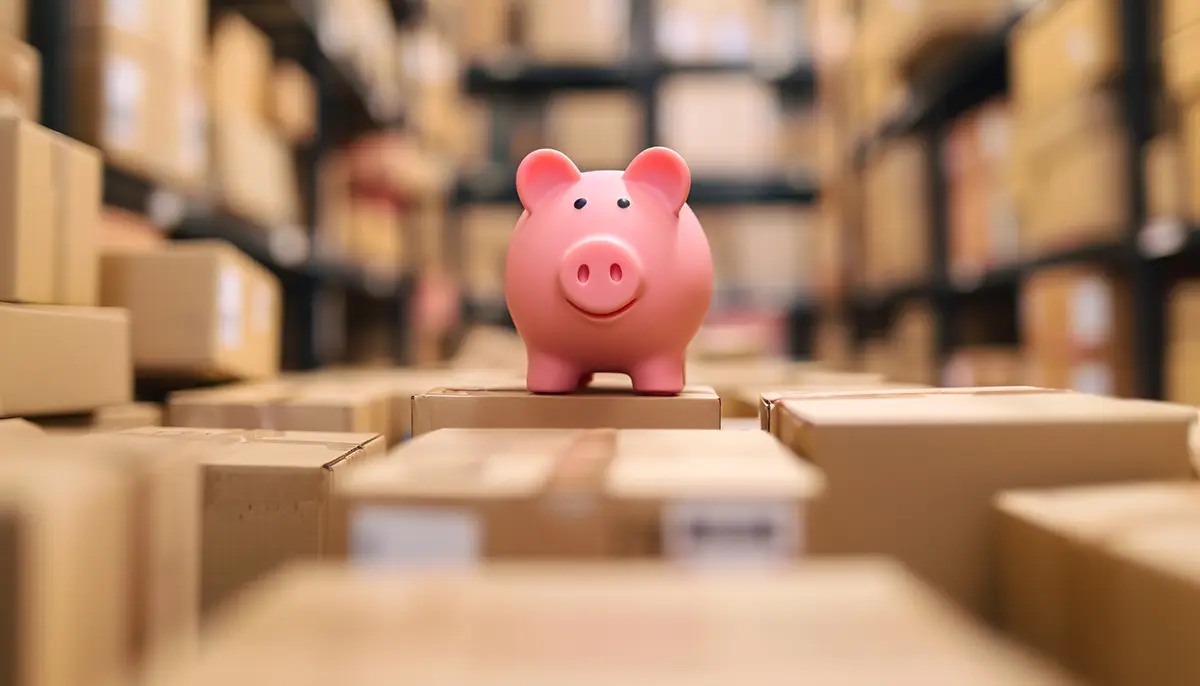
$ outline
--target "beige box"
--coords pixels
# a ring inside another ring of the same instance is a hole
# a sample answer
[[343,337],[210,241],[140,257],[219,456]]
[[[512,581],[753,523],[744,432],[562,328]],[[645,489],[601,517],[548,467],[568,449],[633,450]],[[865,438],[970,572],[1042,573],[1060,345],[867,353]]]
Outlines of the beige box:
[[45,127],[10,116],[0,117],[0,301],[43,303],[53,303],[55,292],[56,231],[48,228],[55,216],[54,195],[54,137]]
[[240,15],[231,13],[220,17],[213,31],[209,59],[210,92],[214,117],[221,118],[229,116],[249,118],[256,122],[266,122],[268,85],[272,71],[272,49],[269,37]]
[[290,149],[278,134],[264,122],[245,116],[230,115],[212,119],[211,135],[211,178],[219,199],[230,212],[268,228],[294,224],[299,216],[300,209],[294,162]]
[[1195,0],[1164,0],[1162,9],[1163,15],[1163,35],[1168,38],[1172,37],[1200,23],[1200,3]]
[[22,41],[4,37],[2,27],[0,27],[0,111],[14,114],[32,121],[39,121],[41,102],[41,57],[37,50]]
[[1113,647],[1113,684],[1117,686],[1134,686],[1151,683],[1166,686],[1186,686],[1200,680],[1200,666],[1193,642],[1186,639],[1198,631],[1196,607],[1200,596],[1200,548],[1195,544],[1200,538],[1200,524],[1192,521],[1185,523],[1163,524],[1130,534],[1111,546],[1114,560],[1112,575],[1113,626],[1115,635]]
[[[820,493],[824,481],[817,471],[798,462],[776,439],[762,432],[464,429],[449,429],[422,436],[348,475],[338,486],[339,510],[351,561],[372,564],[473,563],[485,558],[668,558],[683,562],[774,564],[803,554],[805,504]],[[436,550],[420,543],[424,535],[439,540]]]
[[[175,0],[169,3],[161,3],[162,21],[162,34],[158,39],[165,50],[174,61],[183,64],[198,64],[208,57],[209,2],[205,0]],[[154,2],[154,0],[141,0],[145,2]]]
[[1035,114],[1107,83],[1119,70],[1121,61],[1117,5],[1105,0],[1065,0],[1050,7],[1046,11],[1027,14],[1014,30],[1009,58],[1016,104],[1022,114]]
[[24,40],[27,26],[26,10],[26,0],[9,0],[0,5],[0,36]]
[[26,305],[0,305],[0,331],[4,332],[5,352],[0,357],[0,416],[29,416],[88,412],[100,407],[132,402],[133,381],[129,313],[118,308],[85,308]]
[[994,617],[996,610],[991,594],[995,580],[990,563],[995,553],[991,506],[994,495],[1005,490],[1127,481],[1189,479],[1192,474],[1187,436],[1196,416],[1195,408],[1144,401],[1122,400],[1068,392],[1014,389],[955,390],[781,400],[776,434],[798,454],[826,472],[830,489],[810,510],[811,551],[821,554],[886,554],[896,557],[923,578],[978,615]]
[[672,62],[683,63],[744,63],[767,57],[768,37],[771,18],[767,2],[760,0],[661,0],[655,3],[655,42],[658,53]]
[[596,383],[584,390],[568,395],[541,395],[528,392],[523,384],[478,386],[467,388],[438,388],[413,397],[412,436],[448,428],[546,428],[569,429],[605,428],[636,429],[720,429],[721,400],[711,388],[690,385],[675,397],[635,395],[628,383],[615,382]]
[[34,418],[35,425],[44,429],[46,433],[62,435],[76,435],[94,433],[104,433],[144,427],[163,426],[163,408],[155,403],[135,402],[98,408],[87,414]]
[[280,352],[280,287],[276,277],[230,245],[220,242],[199,241],[170,245],[155,251],[125,250],[106,252],[102,258],[103,269],[101,299],[107,305],[125,307],[132,313],[134,364],[140,373],[203,378],[254,379],[274,377],[278,372]]
[[581,170],[624,169],[643,148],[644,136],[644,116],[641,105],[630,93],[564,93],[551,96],[547,104],[545,126],[547,145],[566,153]]
[[155,164],[163,179],[170,182],[173,187],[197,193],[205,190],[209,163],[208,102],[202,69],[191,63],[163,65],[163,70],[171,76],[163,87],[160,99],[161,141],[155,148]]
[[276,65],[271,78],[270,91],[270,113],[272,121],[280,132],[291,142],[303,142],[309,140],[315,135],[317,126],[317,96],[311,75],[295,62],[285,61]]
[[662,144],[679,152],[688,162],[693,174],[753,176],[777,168],[781,122],[777,95],[769,85],[752,76],[732,74],[715,76],[675,76],[663,81],[659,89],[658,127],[663,137]]
[[[337,566],[306,566],[284,572],[248,596],[240,608],[214,627],[214,646],[206,658],[148,686],[166,686],[218,682],[250,670],[265,683],[285,683],[301,671],[344,683],[369,665],[432,683],[450,673],[456,686],[510,683],[564,684],[579,680],[582,667],[594,683],[890,684],[895,686],[978,685],[1067,686],[1075,681],[966,620],[892,562],[868,559],[816,561],[775,571],[749,570],[719,574],[686,574],[662,565],[604,565],[588,566],[498,565],[482,571],[398,575],[390,570],[352,570]],[[420,636],[424,650],[397,651],[394,642],[378,638],[383,625],[402,635]],[[447,664],[447,655],[460,654],[470,645],[478,659]],[[329,626],[338,626],[336,649],[331,646]]]
[[290,561],[303,558],[317,557],[344,546],[336,541],[329,519],[334,480],[356,461],[382,450],[382,442],[377,435],[309,432],[213,430],[178,428],[147,428],[124,431],[117,435],[125,439],[160,440],[169,445],[179,442],[194,444],[199,451],[203,474],[201,609],[207,612],[246,585]]
[[482,302],[502,302],[504,297],[504,270],[509,241],[514,227],[521,214],[519,206],[469,206],[461,216],[462,273],[468,296]]
[[54,135],[52,160],[54,209],[52,219],[55,230],[55,260],[53,270],[55,281],[55,304],[79,306],[95,306],[99,300],[99,231],[103,181],[103,161],[99,150],[60,135]]
[[580,0],[576,3],[566,4],[557,0],[523,0],[521,13],[523,33],[526,49],[533,58],[547,61],[605,63],[618,62],[628,56],[631,21],[630,0]]
[[78,460],[46,459],[51,453],[29,443],[27,459],[0,459],[0,579],[0,604],[10,628],[0,636],[0,650],[12,683],[34,686],[54,686],[62,684],[117,684],[130,666],[127,661],[129,589],[127,509],[128,485],[107,467]]
[[1000,515],[998,553],[1000,619],[1005,629],[1030,645],[1097,683],[1115,683],[1113,595],[1110,564],[1104,549],[1109,542],[1174,521],[1200,522],[1200,483],[1180,482],[1071,488],[1003,493],[995,502]]
[[385,442],[392,431],[390,425],[390,394],[381,386],[323,383],[310,385],[300,382],[285,383],[251,384],[207,390],[184,391],[173,393],[168,400],[169,424],[176,427],[237,429],[263,429],[289,431],[313,431],[380,434]]

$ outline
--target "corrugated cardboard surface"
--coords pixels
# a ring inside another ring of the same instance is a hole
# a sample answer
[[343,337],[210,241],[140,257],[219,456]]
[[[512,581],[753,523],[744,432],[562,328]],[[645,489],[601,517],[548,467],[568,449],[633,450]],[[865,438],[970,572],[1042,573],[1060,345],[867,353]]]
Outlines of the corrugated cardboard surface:
[[290,560],[320,556],[340,546],[329,524],[333,479],[355,461],[383,449],[377,435],[295,432],[147,428],[120,432],[121,437],[143,437],[200,443],[204,485],[201,591],[201,609],[209,610],[244,586]]
[[[452,554],[455,562],[472,563],[481,558],[526,556],[573,558],[669,556],[694,561],[717,549],[725,555],[775,563],[803,552],[804,503],[820,494],[824,479],[766,433],[659,430],[565,430],[447,429],[418,437],[382,460],[355,470],[339,487],[351,558],[388,564],[418,563]],[[711,526],[722,539],[691,540],[691,530],[679,534],[679,527]],[[761,539],[745,538],[748,527],[768,526]]]
[[1188,437],[1196,409],[1162,403],[1115,399],[1076,393],[1011,388],[1007,389],[942,389],[920,392],[780,400],[776,434],[800,456],[824,470],[830,483],[828,494],[813,506],[810,528],[813,552],[840,554],[866,553],[893,555],[931,583],[980,615],[994,616],[993,577],[989,562],[995,551],[991,500],[1002,490],[1130,481],[1188,479],[1192,475]]
[[[416,683],[552,686],[564,684],[757,684],[768,686],[811,684],[923,686],[1064,686],[1075,681],[970,623],[892,563],[869,559],[820,561],[784,571],[689,575],[660,566],[497,566],[467,573],[439,571],[410,574],[330,567],[297,569],[276,578],[215,626],[212,648],[203,662],[152,684],[156,686],[230,682],[251,675],[260,683],[348,682],[352,674],[400,672]],[[395,637],[402,637],[408,649],[397,650]]]
[[688,386],[678,396],[667,397],[635,395],[627,384],[598,384],[568,395],[538,395],[526,391],[523,384],[437,389],[413,397],[412,436],[447,428],[634,428],[720,429],[721,401],[712,389],[701,386]]
[[0,327],[5,343],[4,355],[0,355],[0,416],[25,416],[87,412],[99,407],[127,403],[132,400],[133,378],[128,314],[124,310],[113,308],[77,308],[71,307],[0,305]]

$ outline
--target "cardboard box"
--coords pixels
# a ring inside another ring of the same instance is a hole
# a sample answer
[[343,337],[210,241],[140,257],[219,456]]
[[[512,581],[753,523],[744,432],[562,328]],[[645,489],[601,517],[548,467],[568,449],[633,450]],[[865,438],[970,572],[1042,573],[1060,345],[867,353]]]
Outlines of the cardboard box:
[[72,98],[70,136],[102,150],[110,162],[132,173],[154,177],[158,171],[156,156],[165,139],[164,126],[167,120],[161,116],[164,94],[170,90],[169,77],[153,46],[141,37],[109,27],[99,27],[75,32],[72,36]]
[[1163,4],[1163,33],[1164,37],[1174,36],[1200,22],[1200,4],[1194,0],[1165,0]]
[[380,385],[369,386],[363,385],[307,384],[296,382],[288,383],[220,387],[209,390],[184,391],[173,393],[168,399],[169,425],[177,427],[241,429],[262,429],[288,431],[314,431],[379,434],[385,442],[392,433],[390,407],[391,394]]
[[196,193],[206,191],[207,175],[209,163],[208,101],[201,68],[192,63],[164,65],[164,71],[169,72],[169,81],[165,84],[160,98],[161,140],[155,151],[155,164],[159,174],[175,188]]
[[55,290],[56,231],[46,229],[55,216],[54,195],[54,155],[55,139],[51,132],[35,123],[25,121],[9,115],[0,117],[0,301],[42,303],[53,303]]
[[1187,216],[1186,180],[1184,174],[1185,169],[1183,144],[1179,135],[1169,132],[1157,136],[1145,145],[1145,169],[1147,200],[1147,216],[1152,220],[1177,220]]
[[152,252],[136,250],[113,250],[103,254],[102,303],[126,308],[132,313],[134,363],[139,373],[221,379],[256,379],[274,377],[279,370],[281,314],[279,282],[271,273],[228,244],[214,240],[173,244]]
[[452,429],[421,436],[379,461],[355,470],[336,487],[351,561],[387,565],[472,564],[483,558],[630,558],[665,557],[688,563],[774,563],[803,554],[805,503],[818,496],[824,483],[820,473],[798,463],[773,437],[761,432],[562,430]]
[[315,135],[317,126],[317,96],[312,76],[298,64],[290,61],[284,61],[275,66],[270,85],[270,112],[271,118],[278,130],[291,142],[304,142],[309,140]]
[[218,20],[212,34],[209,62],[210,91],[213,115],[218,118],[247,118],[257,122],[266,122],[268,84],[272,71],[272,48],[269,37],[239,14],[227,13]]
[[1097,683],[1116,683],[1114,669],[1114,637],[1110,564],[1103,549],[1110,542],[1175,521],[1200,522],[1200,483],[1177,482],[1011,492],[1000,495],[995,502],[1001,518],[998,532],[1000,617],[1005,629],[1035,648]]
[[630,94],[618,92],[612,93],[568,93],[552,95],[547,103],[545,128],[548,146],[563,152],[582,170],[624,169],[643,148],[645,126],[641,103]]
[[[384,570],[352,570],[332,566],[295,568],[273,578],[215,626],[213,650],[203,660],[149,686],[218,682],[250,670],[265,683],[284,683],[302,672],[345,681],[368,665],[430,681],[448,678],[460,686],[502,683],[571,683],[585,670],[594,683],[797,683],[927,685],[936,684],[1020,684],[1024,686],[1066,686],[1074,680],[966,620],[893,563],[869,559],[816,561],[774,572],[754,571],[690,575],[660,565],[544,566],[500,566],[477,572],[400,575]],[[378,638],[381,625],[403,635],[420,636],[424,650],[397,651],[393,642]],[[477,653],[475,661],[446,662],[469,643]],[[331,645],[329,625],[337,625],[336,645]]]
[[35,418],[35,426],[45,429],[47,433],[63,435],[73,435],[111,432],[137,428],[163,425],[163,410],[161,406],[151,403],[139,402],[98,408],[92,412],[85,414]]
[[344,545],[337,542],[329,520],[334,480],[351,465],[384,449],[378,435],[313,432],[214,430],[178,428],[145,428],[125,431],[115,435],[130,439],[165,441],[168,445],[181,441],[198,444],[204,480],[204,499],[202,521],[201,610],[209,610],[249,583],[291,560],[321,556]]
[[2,599],[8,627],[0,640],[6,670],[13,670],[13,683],[44,685],[54,684],[117,683],[130,665],[127,661],[129,577],[128,561],[129,539],[126,514],[128,487],[111,469],[79,460],[43,459],[49,455],[30,447],[27,459],[0,459],[0,578],[5,579]]
[[996,550],[990,509],[993,496],[1004,490],[1127,481],[1189,479],[1192,473],[1188,443],[1189,428],[1196,418],[1196,409],[1162,403],[1114,399],[1078,393],[1019,389],[932,390],[924,394],[884,394],[781,400],[772,430],[799,455],[827,473],[829,492],[810,509],[811,550],[818,554],[885,554],[894,556],[927,581],[978,615],[994,617],[996,610],[991,593],[995,579],[989,563]]
[[264,122],[245,116],[216,117],[212,120],[211,161],[212,180],[220,200],[230,212],[261,225],[264,230],[297,223],[300,211],[297,183],[292,152],[280,136]]
[[1166,309],[1166,357],[1164,373],[1168,400],[1191,405],[1200,405],[1200,327],[1196,326],[1200,319],[1200,282],[1193,280],[1180,280],[1171,290]]
[[1195,608],[1200,590],[1200,560],[1195,543],[1200,537],[1200,524],[1193,520],[1186,523],[1164,524],[1129,534],[1110,547],[1114,560],[1112,575],[1114,684],[1125,686],[1153,683],[1169,686],[1183,686],[1200,680],[1200,669],[1193,643],[1185,639],[1197,630]]
[[0,331],[4,331],[5,351],[0,357],[0,416],[31,416],[88,412],[100,407],[132,402],[133,381],[129,314],[124,310],[113,308],[81,308],[54,306],[0,305]]
[[524,384],[500,385],[481,384],[468,388],[438,388],[413,397],[412,436],[448,428],[538,428],[577,429],[600,428],[643,429],[720,429],[721,400],[710,387],[688,386],[679,395],[670,397],[635,395],[628,384],[614,383],[596,383],[584,390],[568,395],[539,395],[525,391]]
[[22,41],[6,38],[0,32],[0,111],[11,113],[34,122],[39,121],[41,102],[41,58],[37,50]]
[[1116,5],[1105,0],[1065,0],[1043,12],[1027,13],[1014,30],[1009,56],[1015,99],[1022,114],[1033,115],[1105,84],[1119,71],[1121,62],[1119,16]]
[[777,93],[767,84],[750,75],[727,74],[723,75],[694,75],[673,76],[661,82],[658,93],[658,126],[662,139],[661,144],[676,150],[687,160],[693,175],[756,176],[779,166],[778,145],[781,125]]
[[[162,36],[159,40],[168,53],[177,63],[193,65],[204,61],[208,56],[209,2],[205,0],[177,0],[165,4],[160,10],[164,15]],[[152,0],[142,0],[147,3]]]
[[80,306],[95,306],[99,300],[99,238],[103,180],[103,161],[99,150],[58,134],[53,138],[52,159],[53,186],[49,190],[53,195],[54,212],[51,216],[54,228],[55,255],[52,273],[55,279],[54,300],[56,304]]
[[1188,27],[1173,35],[1167,35],[1163,41],[1162,50],[1163,74],[1166,90],[1176,102],[1189,103],[1196,101],[1200,95],[1200,70],[1197,66],[1200,56],[1200,24]]
[[23,40],[25,35],[27,26],[26,10],[26,0],[11,0],[0,5],[0,36]]
[[629,0],[586,0],[568,5],[556,0],[523,0],[520,15],[524,45],[531,58],[552,62],[607,64],[620,61],[628,56],[630,30],[632,18]]
[[768,3],[761,0],[662,0],[655,5],[656,15],[654,22],[657,53],[673,62],[686,63],[746,63],[765,56],[767,46],[765,41],[770,23]]
[[1026,374],[1026,367],[1020,352],[1016,347],[996,346],[968,346],[957,349],[950,357],[945,365],[942,377],[943,385],[951,387],[987,387],[1020,385]]
[[467,296],[479,302],[502,302],[504,297],[504,273],[509,240],[514,227],[521,214],[520,207],[501,206],[471,206],[464,211],[461,220],[462,268]]

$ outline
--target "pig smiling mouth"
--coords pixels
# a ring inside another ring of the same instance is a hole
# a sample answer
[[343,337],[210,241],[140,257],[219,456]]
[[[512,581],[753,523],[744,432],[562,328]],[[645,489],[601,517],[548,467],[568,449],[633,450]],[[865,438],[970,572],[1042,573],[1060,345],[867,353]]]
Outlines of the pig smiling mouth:
[[638,299],[635,298],[618,309],[607,313],[595,313],[584,309],[576,305],[568,300],[567,302],[577,311],[586,317],[593,320],[600,321],[610,321],[622,315],[630,310],[636,303]]

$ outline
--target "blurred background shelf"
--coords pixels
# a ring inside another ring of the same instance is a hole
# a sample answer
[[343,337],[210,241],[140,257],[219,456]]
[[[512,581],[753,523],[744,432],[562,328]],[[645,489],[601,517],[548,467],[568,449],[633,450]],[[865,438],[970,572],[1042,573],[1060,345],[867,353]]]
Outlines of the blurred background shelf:
[[815,73],[810,63],[799,63],[782,70],[744,62],[699,62],[681,63],[659,62],[644,64],[604,65],[532,63],[516,57],[491,64],[471,64],[466,68],[464,79],[466,93],[478,96],[537,96],[563,90],[634,90],[672,75],[695,75],[746,74],[759,75],[781,91],[790,95],[812,95],[815,84]]
[[[693,178],[688,203],[694,205],[798,204],[814,204],[819,196],[819,190],[814,179],[805,174],[796,174],[788,177],[783,176],[766,179],[736,179]],[[486,174],[473,178],[461,179],[456,183],[452,197],[452,205],[520,203],[514,183],[515,175],[514,171]]]

